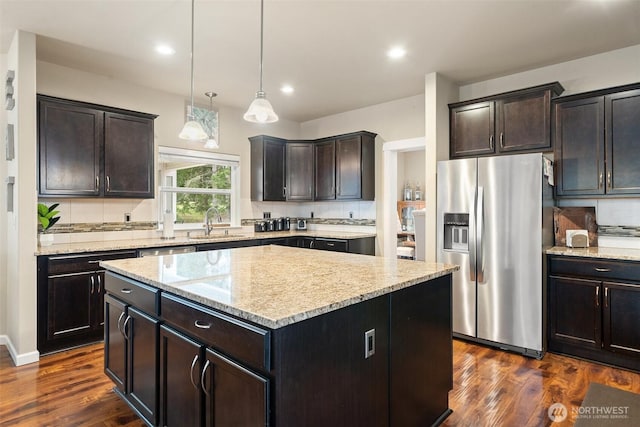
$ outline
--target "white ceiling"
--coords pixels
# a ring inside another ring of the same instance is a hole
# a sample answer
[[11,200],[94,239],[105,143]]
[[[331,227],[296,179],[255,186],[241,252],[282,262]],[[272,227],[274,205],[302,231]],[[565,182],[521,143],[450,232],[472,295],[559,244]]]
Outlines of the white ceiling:
[[[265,0],[264,89],[281,118],[303,121],[424,92],[424,74],[438,72],[463,85],[633,45],[640,44],[640,0],[450,0],[446,1],[284,0]],[[189,97],[190,0],[0,0],[0,52],[7,52],[15,28],[36,33],[38,59],[141,84]],[[260,0],[195,0],[195,83],[197,102],[209,104],[204,92],[211,90],[218,93],[215,103],[247,108],[258,88],[259,34]],[[406,58],[393,62],[387,59],[385,52],[394,45],[404,45],[408,52]],[[157,42],[170,43],[177,51],[172,57],[161,57],[153,51]],[[285,82],[295,87],[294,95],[283,95],[279,89]]]

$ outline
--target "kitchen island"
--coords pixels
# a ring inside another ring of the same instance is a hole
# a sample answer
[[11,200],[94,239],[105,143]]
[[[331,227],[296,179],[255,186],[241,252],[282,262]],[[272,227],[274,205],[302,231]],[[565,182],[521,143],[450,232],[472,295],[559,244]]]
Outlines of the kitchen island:
[[451,299],[451,274],[457,266],[275,246],[255,247],[102,262],[107,271],[105,306],[105,372],[115,381],[116,391],[149,425],[337,426],[420,426],[438,424],[449,414],[448,393],[452,386]]

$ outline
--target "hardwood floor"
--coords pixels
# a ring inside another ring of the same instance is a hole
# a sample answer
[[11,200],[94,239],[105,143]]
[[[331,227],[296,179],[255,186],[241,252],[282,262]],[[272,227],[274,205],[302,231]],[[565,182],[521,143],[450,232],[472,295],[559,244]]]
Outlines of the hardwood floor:
[[[590,382],[598,382],[640,394],[640,374],[549,353],[541,361],[456,340],[454,344],[454,388],[450,395],[450,407],[455,412],[444,422],[443,426],[568,426],[573,424],[570,419],[562,423],[552,423],[547,415],[548,406],[556,402],[564,403],[568,410],[581,404]],[[103,374],[103,345],[99,343],[68,351],[42,357],[39,363],[14,368],[5,346],[0,346],[0,426],[144,426],[142,422],[112,391],[113,383]]]

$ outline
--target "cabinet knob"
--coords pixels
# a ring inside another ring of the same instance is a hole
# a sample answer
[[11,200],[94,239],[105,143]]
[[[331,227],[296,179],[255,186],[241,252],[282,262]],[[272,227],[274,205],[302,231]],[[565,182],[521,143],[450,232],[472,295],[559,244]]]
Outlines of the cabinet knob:
[[210,329],[212,325],[213,324],[209,323],[201,322],[200,320],[196,320],[194,323],[195,326],[200,329]]

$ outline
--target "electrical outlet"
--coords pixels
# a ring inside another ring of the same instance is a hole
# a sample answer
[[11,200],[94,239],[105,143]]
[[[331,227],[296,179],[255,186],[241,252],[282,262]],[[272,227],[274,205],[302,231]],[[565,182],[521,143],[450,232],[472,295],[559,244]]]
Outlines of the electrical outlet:
[[353,219],[353,211],[350,211],[349,214],[349,218],[352,219]]
[[314,213],[312,210],[310,213],[310,218],[314,218]]
[[364,357],[365,359],[370,357],[375,354],[375,329],[371,329],[371,330],[365,332],[364,336],[364,340],[365,348]]
[[124,216],[124,221],[126,222],[130,222],[131,220],[131,213],[125,213]]

